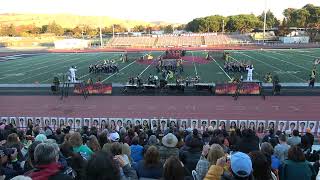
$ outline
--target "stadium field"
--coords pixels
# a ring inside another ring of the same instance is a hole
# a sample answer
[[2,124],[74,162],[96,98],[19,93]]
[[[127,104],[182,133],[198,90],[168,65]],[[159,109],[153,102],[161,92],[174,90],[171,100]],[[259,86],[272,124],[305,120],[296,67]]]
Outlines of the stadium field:
[[[35,83],[46,84],[50,84],[55,76],[62,77],[67,71],[70,66],[77,66],[77,77],[83,80],[91,78],[95,81],[99,79],[105,83],[125,83],[131,75],[134,77],[140,75],[145,81],[150,74],[156,75],[156,62],[150,63],[139,62],[138,60],[142,55],[148,53],[154,57],[158,57],[165,52],[152,52],[128,53],[129,62],[123,63],[120,59],[121,52],[100,52],[98,53],[51,53],[29,54],[19,54],[0,57],[0,84],[31,84]],[[304,83],[308,81],[315,59],[320,57],[320,49],[285,49],[281,50],[255,50],[229,51],[232,61],[244,61],[252,63],[255,69],[253,79],[262,81],[266,73],[270,72],[274,75],[278,74],[281,82],[300,83]],[[223,68],[224,62],[222,58],[222,52],[209,52],[215,60],[206,62],[192,60],[184,64],[184,69],[183,76],[195,77],[197,73],[201,77],[201,82],[208,83],[216,83],[229,81],[233,77],[241,75],[239,74],[225,72]],[[104,59],[114,60],[118,65],[120,72],[116,74],[89,74],[88,70],[89,64],[102,63]],[[208,52],[206,51],[188,51],[187,56],[201,57],[205,58]],[[246,78],[246,73],[242,73],[243,77]]]

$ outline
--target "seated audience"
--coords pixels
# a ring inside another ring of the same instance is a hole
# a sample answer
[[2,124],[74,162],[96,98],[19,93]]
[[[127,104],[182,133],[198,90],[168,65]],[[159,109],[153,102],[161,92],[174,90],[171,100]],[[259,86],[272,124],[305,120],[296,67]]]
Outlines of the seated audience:
[[268,160],[266,155],[262,152],[258,151],[253,151],[255,152],[252,152],[248,155],[251,157],[253,170],[253,174],[254,180],[277,180],[276,176],[272,173],[271,169],[271,165],[270,160]]
[[175,156],[170,156],[166,161],[164,165],[162,180],[191,180],[194,178],[192,178],[190,173],[187,168],[185,168],[182,162]]
[[299,135],[299,131],[297,130],[293,130],[292,135],[292,137],[288,138],[288,145],[292,146],[297,145],[299,145],[301,142],[301,137]]
[[288,155],[288,151],[290,147],[287,143],[287,139],[286,135],[282,134],[280,135],[279,136],[279,144],[276,145],[274,149],[274,154],[282,163],[287,159]]
[[76,132],[72,134],[71,135],[69,140],[73,148],[73,151],[76,153],[80,153],[80,154],[85,160],[89,160],[91,156],[93,153],[93,152],[88,146],[83,144],[83,141],[80,133]]
[[132,140],[132,143],[130,147],[131,153],[131,157],[134,163],[135,161],[135,163],[138,162],[143,159],[143,148],[140,144],[139,146],[139,137],[135,136]]
[[179,149],[177,148],[176,147],[178,140],[174,134],[170,133],[167,134],[167,135],[162,138],[162,146],[159,147],[160,158],[160,162],[163,164],[170,156],[174,156],[178,157],[179,155]]

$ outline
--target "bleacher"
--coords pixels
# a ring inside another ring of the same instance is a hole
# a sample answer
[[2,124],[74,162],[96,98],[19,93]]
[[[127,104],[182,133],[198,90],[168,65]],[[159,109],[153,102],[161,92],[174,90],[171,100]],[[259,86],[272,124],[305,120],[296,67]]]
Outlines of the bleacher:
[[151,47],[153,46],[156,39],[155,37],[113,37],[109,42],[107,46],[114,47]]
[[246,44],[252,42],[252,38],[248,35],[239,34],[237,35],[224,35],[210,34],[202,33],[200,34],[187,34],[175,35],[177,34],[161,35],[152,37],[148,36],[144,37],[145,36],[137,37],[115,37],[111,39],[107,45],[109,47],[199,47],[203,45],[212,46],[216,45],[237,44]]

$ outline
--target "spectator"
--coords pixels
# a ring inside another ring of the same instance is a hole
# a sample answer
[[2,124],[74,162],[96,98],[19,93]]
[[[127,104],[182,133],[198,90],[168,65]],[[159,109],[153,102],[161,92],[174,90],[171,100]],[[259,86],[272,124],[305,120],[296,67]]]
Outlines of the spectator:
[[129,158],[130,164],[132,164],[131,151],[130,147],[127,143],[123,143],[125,144],[122,144],[122,154],[127,156]]
[[47,137],[43,134],[39,134],[35,137],[35,141],[38,141],[43,142],[47,140]]
[[34,180],[48,180],[46,179],[55,180],[69,180],[73,179],[72,177],[63,173],[61,165],[57,162],[59,157],[59,153],[53,144],[47,143],[42,143],[38,145],[37,145],[34,152],[34,157],[36,164],[36,168],[28,172],[26,174]]
[[288,155],[288,151],[290,147],[287,143],[287,139],[286,135],[282,134],[279,137],[279,144],[275,146],[274,150],[274,154],[282,163],[287,159]]
[[193,134],[188,136],[186,139],[185,146],[180,150],[179,155],[180,160],[184,163],[187,169],[191,172],[196,168],[197,163],[200,158],[203,146],[201,139],[200,140],[198,132],[195,128],[193,131]]
[[101,147],[105,146],[103,145],[110,142],[108,138],[109,134],[107,129],[105,129],[98,135],[98,139],[100,146]]
[[251,129],[246,129],[242,131],[242,137],[240,141],[238,142],[237,147],[238,147],[240,152],[247,153],[247,154],[253,151],[258,151],[259,149],[259,139]]
[[292,146],[297,145],[301,143],[301,137],[299,135],[299,131],[295,129],[296,130],[293,130],[292,134],[293,136],[288,139],[288,145]]
[[76,153],[80,153],[81,156],[86,160],[90,159],[90,158],[93,153],[91,149],[86,145],[83,144],[83,141],[81,136],[80,133],[76,132],[72,134],[71,135],[69,140],[73,148],[73,151]]
[[281,162],[274,154],[274,150],[271,144],[267,142],[265,142],[261,144],[261,152],[265,154],[267,157],[269,161],[270,159],[270,164],[273,171],[278,172],[279,168],[281,164]]
[[123,144],[122,144],[118,142],[115,142],[111,144],[110,151],[113,156],[122,156],[126,163],[127,164],[131,165],[131,161],[130,161],[128,156],[125,154],[123,154]]
[[140,144],[139,146],[139,137],[135,136],[132,140],[132,145],[130,147],[131,153],[131,157],[133,161],[134,162],[138,162],[142,160],[143,158],[143,148]]
[[158,147],[159,143],[157,137],[155,135],[151,135],[149,138],[147,145],[144,146],[144,151],[143,149],[144,154],[150,146],[153,146]]
[[133,137],[135,136],[135,133],[133,129],[129,129],[127,135],[124,139],[124,142],[128,144],[129,145],[131,145]]
[[266,142],[270,143],[274,148],[279,142],[278,143],[278,138],[274,133],[274,129],[269,129],[268,133],[269,132],[267,135],[266,134],[262,140],[262,142]]
[[158,149],[154,146],[150,146],[146,152],[144,156],[144,160],[142,160],[138,163],[136,164],[135,169],[137,173],[138,177],[148,178],[157,179],[161,178],[162,174],[162,165],[160,162],[160,157]]
[[34,142],[29,146],[26,160],[24,164],[24,168],[23,168],[25,172],[32,170],[35,166],[36,164],[34,158],[34,151],[37,145],[41,143],[40,141],[36,141]]
[[79,153],[74,153],[73,150],[72,145],[69,143],[71,142],[66,142],[61,145],[60,146],[60,150],[62,154],[66,159],[68,165],[76,172],[76,176],[75,179],[80,180],[84,180],[85,176],[84,173],[84,169],[86,165],[86,162]]
[[94,152],[100,151],[101,149],[100,145],[96,137],[97,136],[92,135],[90,136],[89,137],[89,138],[86,144],[87,144],[88,147]]
[[198,180],[202,180],[206,175],[210,166],[215,165],[218,159],[224,156],[224,151],[222,147],[218,144],[212,144],[210,147],[210,149],[208,145],[204,146],[201,157],[196,166],[197,178]]
[[20,175],[18,176],[17,176],[11,179],[12,180],[33,180],[29,177]]
[[314,143],[314,136],[311,132],[311,129],[310,128],[306,128],[306,134],[304,135],[308,140],[308,147],[312,147],[312,146]]
[[58,144],[62,144],[64,140],[64,134],[62,133],[60,128],[59,127],[56,131],[56,135],[55,138]]
[[114,133],[110,133],[109,136],[109,140],[112,142],[119,142],[120,138],[120,135],[116,132],[112,132]]
[[162,179],[165,180],[192,180],[192,177],[190,176],[190,172],[186,169],[181,161],[175,156],[170,156],[166,161],[164,165],[163,175]]
[[18,152],[17,151],[15,148],[6,148],[2,146],[0,146],[0,154],[1,170],[1,174],[5,175],[5,180],[8,180],[18,175],[22,174],[22,169],[20,163],[17,159]]
[[[89,160],[85,170],[86,174],[86,180],[106,180],[104,179],[111,180],[124,180],[128,179],[133,180],[138,180],[136,173],[132,167],[131,167],[127,164],[126,163],[121,156],[116,156],[114,157],[110,154],[106,152],[99,151],[94,154],[90,160]],[[120,168],[122,168],[123,173],[120,173]]]
[[[254,180],[277,180],[276,176],[274,175],[272,175],[271,166],[271,165],[264,153],[259,151],[254,151],[249,154],[251,158],[252,161],[253,173]],[[272,147],[270,144],[269,145]]]
[[316,173],[314,170],[311,164],[307,161],[306,160],[304,155],[301,149],[297,146],[291,146],[289,150],[288,151],[288,160],[285,160],[280,169],[280,180],[311,180],[316,177]]
[[167,135],[162,138],[162,146],[159,147],[160,159],[160,161],[163,165],[167,159],[171,156],[175,156],[178,157],[179,155],[179,149],[177,148],[176,147],[178,140],[174,134],[170,133],[167,134]]
[[[229,179],[234,180],[251,180],[253,179],[252,172],[252,162],[249,156],[248,155],[241,152],[234,153],[236,154],[231,155],[231,164],[230,162],[231,168],[231,174],[227,173],[223,173],[221,179],[221,180],[225,180]],[[212,172],[210,166],[209,172]],[[221,167],[219,172],[224,172],[222,171],[221,171]]]

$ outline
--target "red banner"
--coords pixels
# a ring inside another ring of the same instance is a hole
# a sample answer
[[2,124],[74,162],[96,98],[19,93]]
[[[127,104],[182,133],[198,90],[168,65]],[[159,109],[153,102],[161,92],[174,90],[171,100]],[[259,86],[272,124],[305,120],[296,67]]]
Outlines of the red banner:
[[76,84],[74,88],[74,93],[77,94],[83,94],[83,91],[85,91],[89,93],[90,94],[102,94],[100,95],[107,94],[112,94],[112,85],[110,84],[106,84],[96,83],[94,84],[86,85],[83,87],[82,88],[80,84]]
[[220,95],[224,95],[231,94],[231,95],[236,93],[238,87],[239,94],[246,95],[259,95],[260,93],[260,87],[259,83],[244,82],[240,84],[238,84],[240,85],[231,83],[227,84],[217,84],[216,83],[215,94]]

